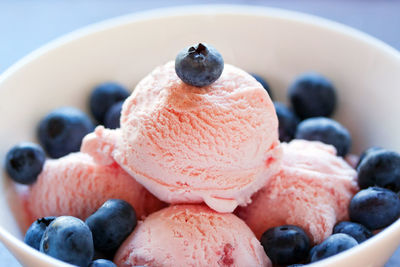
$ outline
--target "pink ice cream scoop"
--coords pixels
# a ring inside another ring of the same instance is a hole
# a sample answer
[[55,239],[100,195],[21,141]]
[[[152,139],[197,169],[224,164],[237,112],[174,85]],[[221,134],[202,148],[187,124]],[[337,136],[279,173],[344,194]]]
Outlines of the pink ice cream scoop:
[[77,217],[81,219],[85,219],[94,212],[107,200],[111,198],[115,198],[122,199],[130,203],[134,208],[139,218],[165,207],[165,203],[160,201],[152,195],[142,186],[114,162],[109,165],[97,165],[89,155],[82,153],[72,153],[67,156],[54,160],[47,160],[42,171],[37,180],[30,188],[25,200],[26,206],[31,222],[39,217],[50,216],[69,215]]
[[218,213],[203,205],[178,205],[169,207],[152,214],[139,224],[131,235],[126,239],[117,252],[113,261],[120,267],[125,267],[138,265],[149,266],[174,266],[178,267],[197,266],[223,266],[227,267],[242,266],[273,266],[260,243],[245,223],[233,214]]
[[[183,83],[175,73],[174,62],[170,62],[157,68],[139,83],[132,94],[124,103],[121,118],[121,128],[116,131],[104,133],[104,129],[99,129],[89,139],[92,149],[97,142],[103,150],[111,151],[111,156],[105,162],[113,158],[140,183],[161,200],[171,203],[199,203],[203,201],[214,210],[221,212],[231,212],[239,205],[246,205],[250,200],[251,195],[262,187],[272,175],[278,171],[281,154],[278,137],[278,122],[274,107],[265,89],[249,74],[233,66],[226,64],[220,78],[209,86],[199,88]],[[94,140],[106,137],[106,140]]]
[[356,172],[341,158],[336,156],[336,152],[333,146],[327,145],[322,143],[302,140],[295,140],[289,143],[282,143],[283,153],[281,171],[267,182],[265,187],[255,194],[250,205],[237,210],[237,215],[243,219],[254,232],[259,239],[263,232],[272,227],[288,224],[301,226],[315,243],[319,243],[332,234],[333,227],[336,222],[347,219],[349,202],[358,189],[356,179]]

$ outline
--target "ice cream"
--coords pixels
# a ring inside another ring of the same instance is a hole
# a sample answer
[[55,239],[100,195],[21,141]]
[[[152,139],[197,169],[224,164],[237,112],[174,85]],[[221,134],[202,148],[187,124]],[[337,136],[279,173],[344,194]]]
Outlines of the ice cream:
[[135,231],[126,239],[117,252],[114,261],[119,267],[125,267],[138,265],[153,266],[174,266],[178,267],[197,266],[272,266],[270,262],[258,240],[244,222],[234,215],[218,213],[203,205],[178,205],[169,207],[152,214],[136,227]]
[[268,181],[266,185],[252,197],[252,202],[249,206],[238,209],[236,214],[243,219],[254,232],[259,239],[263,232],[272,227],[288,224],[299,226],[305,230],[314,243],[319,243],[332,234],[333,225],[338,221],[347,219],[349,202],[358,189],[355,170],[348,165],[341,157],[337,157],[335,147],[315,141],[294,140],[289,143],[282,143],[283,154],[281,171]]
[[271,176],[278,171],[281,154],[278,137],[278,122],[274,107],[265,89],[249,74],[233,66],[226,64],[220,78],[209,86],[196,87],[185,84],[176,75],[173,61],[158,67],[138,84],[133,93],[125,102],[122,110],[120,131],[105,131],[102,127],[84,141],[83,150],[88,146],[91,151],[109,151],[110,157],[100,156],[100,161],[109,161],[114,159],[140,183],[161,200],[171,203],[199,203],[204,201],[211,208],[220,212],[231,212],[239,205],[246,205],[250,200],[251,195],[263,186]]
[[81,219],[85,219],[94,212],[107,200],[111,198],[115,198],[122,199],[130,203],[134,208],[139,218],[165,207],[165,203],[160,201],[152,195],[114,162],[108,165],[97,165],[89,155],[82,153],[72,153],[67,156],[54,160],[47,160],[42,171],[37,180],[30,188],[25,200],[27,212],[30,216],[30,223],[35,219],[46,216],[52,216],[69,215],[77,217]]

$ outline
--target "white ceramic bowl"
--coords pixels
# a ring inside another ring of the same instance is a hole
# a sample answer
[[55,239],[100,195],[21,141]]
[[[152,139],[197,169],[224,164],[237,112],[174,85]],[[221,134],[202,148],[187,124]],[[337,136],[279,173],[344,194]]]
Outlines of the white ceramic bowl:
[[[114,80],[133,88],[139,80],[156,66],[174,58],[181,48],[200,41],[204,41],[214,45],[223,55],[225,60],[250,72],[261,74],[267,78],[277,99],[284,101],[288,84],[300,73],[310,70],[319,71],[334,81],[339,93],[339,108],[334,116],[351,130],[354,143],[352,152],[357,152],[370,145],[378,145],[400,151],[400,127],[397,116],[400,112],[400,54],[389,46],[365,34],[342,25],[312,16],[269,8],[239,6],[201,6],[168,9],[135,14],[111,20],[82,29],[59,39],[25,57],[0,76],[0,126],[0,159],[2,160],[11,146],[21,141],[34,140],[35,127],[39,119],[50,110],[57,107],[70,105],[85,109],[88,95],[93,86],[103,81]],[[10,189],[10,182],[3,174],[0,190],[0,239],[24,266],[64,266],[61,262],[46,256],[28,247],[22,241],[22,236],[10,207],[18,208],[18,202],[12,200],[13,193]],[[318,263],[319,266],[383,266],[400,243],[400,220],[379,234],[353,249]]]

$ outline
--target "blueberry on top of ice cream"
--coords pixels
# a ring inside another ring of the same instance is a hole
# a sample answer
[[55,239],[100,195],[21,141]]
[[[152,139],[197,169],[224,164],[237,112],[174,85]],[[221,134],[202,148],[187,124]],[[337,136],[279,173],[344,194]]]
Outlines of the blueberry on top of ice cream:
[[222,73],[224,66],[224,62],[222,57],[220,53],[213,47],[207,44],[203,43],[199,43],[199,44],[192,46],[186,48],[180,51],[175,60],[175,69],[176,73],[181,80],[186,83],[197,87],[201,87],[209,85],[218,79]]

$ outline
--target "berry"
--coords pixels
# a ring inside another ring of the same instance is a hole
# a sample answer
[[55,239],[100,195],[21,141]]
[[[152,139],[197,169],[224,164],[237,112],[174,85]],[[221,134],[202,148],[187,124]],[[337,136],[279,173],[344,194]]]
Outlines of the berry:
[[377,146],[373,146],[373,147],[368,148],[362,152],[359,158],[358,159],[357,166],[356,164],[356,169],[357,169],[359,165],[360,167],[361,162],[365,157],[371,153],[375,152],[379,150],[384,149],[382,148]]
[[371,237],[373,236],[372,232],[362,225],[357,223],[345,221],[344,221],[335,225],[335,226],[333,230],[333,234],[340,233],[341,233],[347,234],[353,237],[358,243],[361,243]]
[[41,240],[40,247],[40,251],[48,255],[68,263],[86,267],[92,260],[94,251],[93,244],[92,234],[86,224],[79,219],[71,216],[60,216],[52,221],[45,231]]
[[98,259],[96,260],[91,262],[88,267],[117,267],[113,262],[108,260],[102,259]]
[[274,264],[283,265],[294,264],[306,259],[308,255],[310,247],[310,241],[308,237],[304,231],[299,227],[291,225],[285,225],[277,227],[271,228],[265,232],[263,234],[260,241],[266,253],[271,260]]
[[320,141],[327,144],[333,145],[337,151],[337,155],[343,157],[349,152],[351,145],[351,137],[349,131],[339,123],[331,119],[322,117],[317,117],[304,120],[298,125],[296,133],[295,138],[300,139],[304,139],[312,141]]
[[368,153],[357,168],[358,174],[358,183],[361,189],[367,188],[371,186],[377,186],[389,189],[396,192],[400,190],[400,154],[393,151],[383,149],[379,149]]
[[179,52],[175,60],[175,70],[178,77],[184,82],[190,85],[199,87],[206,86],[211,84],[219,78],[222,73],[224,66],[223,58],[219,52],[213,47],[207,44],[203,43],[199,43],[198,45],[188,47]]
[[34,222],[32,224],[27,231],[25,235],[24,242],[28,245],[38,250],[40,250],[40,242],[42,238],[43,234],[47,227],[56,217],[44,217],[39,219],[38,219]]
[[45,154],[42,148],[38,145],[28,142],[24,142],[19,144],[15,146],[7,153],[6,158],[6,169],[9,176],[16,182],[23,184],[31,184],[36,181],[38,176],[41,172],[46,158]]
[[349,209],[349,213],[351,221],[357,222],[365,226],[371,230],[379,229],[387,226],[396,221],[400,214],[400,200],[397,194],[387,189],[376,187],[370,187],[370,188],[359,191],[353,198],[350,203]]
[[254,73],[251,73],[251,74],[263,87],[267,92],[272,100],[272,98],[273,98],[271,90],[269,85],[265,79],[264,79],[260,76]]
[[310,261],[313,262],[318,261],[337,254],[348,249],[358,245],[357,241],[352,237],[346,234],[341,233],[337,233],[332,235],[325,240],[321,243],[312,248],[310,252]]
[[384,148],[379,147],[371,147],[369,148],[362,152],[362,153],[359,158],[358,162],[356,166],[356,170],[357,169],[361,162],[365,157],[371,153],[375,152]]
[[93,214],[87,218],[86,223],[92,231],[95,249],[106,254],[110,253],[114,253],[116,249],[120,246],[125,239],[134,229],[137,223],[136,213],[131,205],[124,200],[114,199],[109,199]]
[[70,153],[79,151],[83,137],[94,129],[94,126],[92,122],[85,113],[75,108],[69,107],[65,107],[54,110],[41,120],[38,130],[38,137],[40,142],[50,157],[57,158],[61,157]]
[[115,129],[120,127],[120,118],[122,109],[123,101],[121,101],[110,107],[105,116],[104,125],[107,128],[111,129]]
[[297,115],[302,119],[313,117],[318,117],[322,116],[327,117],[332,115],[336,105],[336,94],[335,89],[331,82],[319,74],[317,73],[306,73],[296,79],[294,83],[289,88],[288,93],[290,101]]
[[292,140],[294,138],[299,120],[295,114],[288,108],[282,103],[278,102],[274,102],[274,104],[279,123],[279,138],[281,142],[288,142]]
[[103,124],[105,119],[106,114],[110,107],[116,103],[125,100],[130,94],[126,88],[119,84],[114,82],[105,82],[95,87],[90,96],[89,103],[90,109],[95,119],[101,124]]

